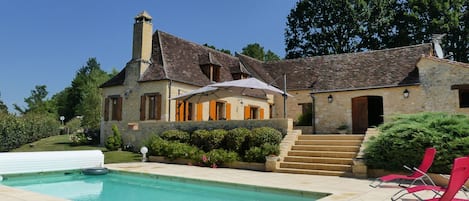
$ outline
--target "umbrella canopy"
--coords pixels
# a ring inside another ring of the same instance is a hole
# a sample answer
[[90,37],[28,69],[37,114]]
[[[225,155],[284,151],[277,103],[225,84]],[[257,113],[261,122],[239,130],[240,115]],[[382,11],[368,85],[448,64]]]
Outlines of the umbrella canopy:
[[244,79],[217,83],[209,85],[208,86],[220,88],[229,89],[235,90],[241,92],[238,94],[245,95],[242,93],[245,93],[249,91],[257,92],[262,92],[264,95],[269,93],[273,93],[284,94],[288,96],[292,96],[283,91],[266,83],[259,80],[255,78],[247,78],[249,79]]
[[[182,100],[191,102],[195,102],[199,103],[222,98],[229,97],[244,95],[248,95],[257,96],[261,95],[264,96],[267,94],[272,93],[284,94],[285,93],[281,90],[265,83],[255,78],[248,78],[250,79],[245,79],[218,83],[212,84],[189,92],[172,98],[170,99],[177,100]],[[288,96],[292,96],[287,93],[286,94]]]

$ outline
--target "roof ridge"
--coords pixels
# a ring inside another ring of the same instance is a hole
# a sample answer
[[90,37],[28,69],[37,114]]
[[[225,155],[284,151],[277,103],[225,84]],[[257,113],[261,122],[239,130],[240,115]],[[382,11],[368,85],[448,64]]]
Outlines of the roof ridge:
[[230,54],[225,53],[220,51],[203,45],[187,40],[177,36],[171,34],[160,30],[156,30],[157,32],[162,33],[175,38],[177,39],[193,45],[199,46],[207,50],[212,51],[219,53],[224,54],[233,58],[238,58]]
[[164,78],[170,79],[172,79],[168,77],[167,69],[165,60],[161,40],[160,31],[157,30],[156,32],[158,39],[158,43],[161,54],[162,66],[163,68]]
[[288,59],[277,61],[267,62],[269,63],[273,63],[289,61],[304,60],[315,58],[326,57],[334,57],[348,55],[366,54],[370,54],[380,52],[387,52],[405,49],[415,48],[425,46],[429,46],[430,48],[434,48],[432,47],[432,43],[423,43],[421,44],[420,44],[405,46],[390,48],[377,50],[373,50],[358,52],[345,53],[335,54],[323,55],[304,57],[300,58]]

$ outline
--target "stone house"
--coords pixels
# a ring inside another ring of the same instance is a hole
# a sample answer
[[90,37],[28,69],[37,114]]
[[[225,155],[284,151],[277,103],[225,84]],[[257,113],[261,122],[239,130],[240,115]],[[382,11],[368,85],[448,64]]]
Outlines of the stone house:
[[[142,126],[149,126],[157,122],[223,120],[263,119],[287,117],[295,120],[309,112],[312,113],[312,133],[337,133],[336,128],[343,124],[348,125],[350,133],[364,133],[367,128],[378,125],[394,114],[430,111],[438,111],[469,114],[469,64],[457,62],[435,57],[432,44],[425,44],[374,51],[312,57],[270,62],[264,62],[239,54],[233,56],[193,43],[158,30],[153,33],[151,17],[145,11],[135,17],[132,58],[120,73],[102,85],[103,103],[103,118],[101,132],[106,136],[110,134],[111,125],[116,124],[120,127],[135,130]],[[171,100],[173,97],[212,83],[246,78],[255,77],[282,89],[285,87],[293,97],[287,97],[286,106],[282,95],[265,95],[237,96],[200,103],[193,103]],[[281,79],[286,74],[286,86]]]

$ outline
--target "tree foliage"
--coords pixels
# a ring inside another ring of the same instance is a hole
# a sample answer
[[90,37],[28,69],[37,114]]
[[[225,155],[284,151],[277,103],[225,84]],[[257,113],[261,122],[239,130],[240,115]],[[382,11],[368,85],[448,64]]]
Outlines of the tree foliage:
[[210,45],[206,43],[202,45],[218,51],[231,55],[232,55],[230,50],[224,49],[219,49],[212,45]]
[[56,94],[53,98],[57,104],[58,114],[65,116],[66,121],[72,119],[76,116],[83,116],[82,121],[82,126],[90,129],[94,129],[99,127],[101,112],[101,98],[99,86],[110,78],[113,73],[109,74],[102,70],[96,58],[90,58],[87,62],[85,66],[81,67],[76,73],[76,75],[72,82],[71,86]]
[[23,100],[27,104],[27,108],[23,108],[16,104],[13,104],[16,111],[17,110],[20,114],[35,113],[56,114],[56,111],[54,102],[46,99],[48,94],[47,88],[46,85],[36,85],[34,90],[31,90],[31,95]]
[[253,44],[249,44],[243,48],[241,54],[243,54],[259,60],[262,61],[275,61],[280,60],[280,57],[270,50],[269,49],[266,53],[264,50],[264,47],[257,43],[251,43]]
[[0,113],[8,113],[8,108],[4,102],[0,99]]
[[469,46],[469,30],[468,25],[469,17],[468,0],[457,0],[453,1],[437,0],[432,1],[422,0],[390,0],[350,0],[342,1],[334,0],[330,1],[308,0],[301,0],[287,17],[287,27],[285,31],[285,38],[287,58],[292,58],[373,50],[425,43],[432,42],[432,34],[447,34],[441,43],[444,49],[452,53],[455,60],[465,62],[469,61],[469,54],[467,50]]

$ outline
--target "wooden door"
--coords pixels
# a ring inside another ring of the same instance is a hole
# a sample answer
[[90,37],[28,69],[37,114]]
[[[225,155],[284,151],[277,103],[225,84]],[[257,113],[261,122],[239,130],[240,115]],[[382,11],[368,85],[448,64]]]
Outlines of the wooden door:
[[358,97],[352,99],[352,129],[353,133],[358,133],[360,134],[365,133],[368,127],[368,98],[366,97]]

